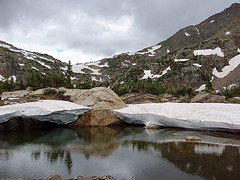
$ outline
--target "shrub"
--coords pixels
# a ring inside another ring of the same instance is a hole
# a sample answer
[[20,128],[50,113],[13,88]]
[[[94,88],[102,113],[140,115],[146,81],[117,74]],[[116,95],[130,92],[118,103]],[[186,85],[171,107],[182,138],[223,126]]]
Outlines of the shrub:
[[43,94],[44,95],[53,95],[57,94],[58,91],[56,89],[52,88],[46,88],[48,89],[44,89]]

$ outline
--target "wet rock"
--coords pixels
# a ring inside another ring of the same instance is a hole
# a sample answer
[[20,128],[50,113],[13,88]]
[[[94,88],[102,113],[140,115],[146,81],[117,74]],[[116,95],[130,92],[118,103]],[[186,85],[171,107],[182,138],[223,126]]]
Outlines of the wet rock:
[[62,180],[62,178],[58,175],[50,175],[46,177],[42,180]]
[[120,180],[120,179],[112,177],[113,176],[107,175],[105,176],[93,176],[89,177],[83,176],[79,176],[76,178],[73,179],[75,180]]
[[162,126],[154,124],[150,124],[149,126],[146,126],[143,128],[155,130],[160,129],[162,129]]
[[196,136],[189,136],[184,139],[187,141],[201,141],[201,138]]

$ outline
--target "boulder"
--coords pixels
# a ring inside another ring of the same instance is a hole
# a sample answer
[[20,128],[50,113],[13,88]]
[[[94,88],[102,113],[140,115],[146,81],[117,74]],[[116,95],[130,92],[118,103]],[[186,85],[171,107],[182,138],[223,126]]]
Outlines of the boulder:
[[79,115],[81,115],[85,112],[86,112],[92,109],[91,108],[82,106],[77,104],[66,101],[54,100],[39,100],[41,101],[27,103],[17,104],[2,106],[0,108],[0,123],[2,123],[16,117],[30,117],[38,120],[43,121],[51,122],[57,124],[67,124],[76,121]]
[[123,108],[128,106],[121,100],[121,99],[118,95],[111,90],[107,88],[103,87],[97,87],[89,90],[87,90],[78,94],[75,95],[71,98],[75,99],[73,102],[81,105],[90,107],[94,109],[118,109]]
[[210,97],[211,97],[209,93],[200,93],[198,94],[192,98],[190,102],[193,103],[199,103],[206,102],[210,102]]
[[224,96],[214,95],[207,93],[200,93],[198,94],[194,97],[192,98],[190,102],[193,103],[222,103],[226,102],[226,97]]
[[71,126],[106,126],[119,124],[124,122],[114,115],[113,111],[114,109],[118,109],[123,108],[128,106],[122,101],[118,95],[111,90],[107,88],[101,87],[99,87],[88,90],[83,91],[85,92],[80,92],[80,93],[73,96],[72,99],[75,99],[74,102],[75,103],[93,108],[93,110],[83,114],[84,115],[80,116],[78,120],[70,125]]
[[20,91],[7,92],[3,92],[1,95],[1,100],[10,99],[17,98],[21,98],[26,96],[29,95],[30,92],[26,90],[18,90]]
[[97,108],[99,109],[94,109],[90,111],[86,112],[81,116],[78,119],[78,120],[70,124],[70,126],[106,126],[115,125],[123,123],[124,122],[120,119],[114,114],[112,109],[105,109]]

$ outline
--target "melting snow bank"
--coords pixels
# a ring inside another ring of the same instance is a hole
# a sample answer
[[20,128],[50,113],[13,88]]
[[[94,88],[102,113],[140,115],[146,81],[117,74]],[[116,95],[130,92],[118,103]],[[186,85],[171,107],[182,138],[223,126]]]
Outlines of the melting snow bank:
[[126,122],[134,124],[143,124],[147,125],[154,124],[167,127],[176,127],[193,129],[214,130],[240,131],[240,105],[236,104],[205,103],[157,103],[155,104],[143,104],[131,105],[125,108],[117,110],[114,110],[114,113],[121,119]]
[[67,124],[73,122],[77,120],[78,116],[90,110],[91,110],[91,108],[82,106],[77,104],[66,101],[54,100],[40,100],[42,101],[26,103],[18,104],[3,106],[0,107],[0,123],[6,122],[12,118],[21,116],[25,116],[37,119],[37,120],[50,122],[61,125],[62,124]]

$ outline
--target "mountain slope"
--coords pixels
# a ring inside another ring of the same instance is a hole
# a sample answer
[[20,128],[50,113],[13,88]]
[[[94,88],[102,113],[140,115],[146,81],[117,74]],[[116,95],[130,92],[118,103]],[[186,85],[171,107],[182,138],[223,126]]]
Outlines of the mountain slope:
[[[135,53],[125,53],[106,59],[96,62],[95,66],[79,64],[74,66],[73,69],[77,73],[81,69],[91,75],[93,80],[106,81],[111,81],[111,84],[121,84],[144,79],[151,78],[165,84],[170,84],[170,86],[176,88],[186,86],[196,89],[202,86],[203,88],[210,75],[212,85],[215,90],[221,89],[224,87],[240,83],[239,64],[239,58],[240,36],[240,26],[240,4],[236,3],[219,13],[210,17],[199,24],[194,26],[189,26],[180,30],[175,34],[166,40],[154,46],[146,48]],[[225,68],[231,63],[232,58],[236,59],[234,65],[230,68]],[[224,70],[225,72],[225,76],[218,76],[218,74]],[[96,69],[99,73],[94,73]],[[98,66],[104,64],[104,67]],[[196,51],[198,50],[206,50],[204,51]],[[215,53],[219,51],[219,55]],[[229,72],[225,70],[230,69]]]
[[[202,22],[194,26],[192,25],[182,29],[166,40],[155,45],[133,53],[124,53],[97,61],[88,63],[72,65],[72,69],[73,73],[71,78],[73,83],[79,87],[90,87],[88,86],[81,86],[81,84],[99,85],[100,84],[112,87],[118,86],[135,88],[137,82],[147,82],[158,86],[162,84],[172,88],[191,87],[197,91],[204,90],[206,87],[213,86],[214,90],[220,90],[226,87],[232,87],[240,84],[240,17],[240,3],[235,3],[223,11],[210,17]],[[4,42],[0,41],[0,81],[4,81],[8,77],[26,82],[31,73],[37,73],[43,76],[48,73],[60,74],[65,75],[68,65],[48,55],[22,50]]]

